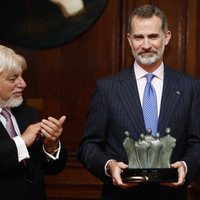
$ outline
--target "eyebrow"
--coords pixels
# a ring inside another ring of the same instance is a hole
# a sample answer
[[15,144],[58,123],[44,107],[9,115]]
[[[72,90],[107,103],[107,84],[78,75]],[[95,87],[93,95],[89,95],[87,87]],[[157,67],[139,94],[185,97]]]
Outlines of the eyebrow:
[[[149,39],[150,38],[154,37],[158,37],[160,35],[157,33],[151,33],[153,34],[148,34]],[[143,38],[145,36],[142,34],[133,34],[133,37],[136,38]]]

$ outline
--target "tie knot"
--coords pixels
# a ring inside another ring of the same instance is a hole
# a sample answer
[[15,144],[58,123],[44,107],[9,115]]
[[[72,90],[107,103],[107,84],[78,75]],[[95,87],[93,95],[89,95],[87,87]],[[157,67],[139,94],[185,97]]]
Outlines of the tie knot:
[[150,74],[146,74],[147,84],[150,84],[154,76],[154,74],[148,73]]
[[7,120],[11,117],[11,114],[7,111],[9,110],[3,109],[2,109],[1,113],[3,117]]

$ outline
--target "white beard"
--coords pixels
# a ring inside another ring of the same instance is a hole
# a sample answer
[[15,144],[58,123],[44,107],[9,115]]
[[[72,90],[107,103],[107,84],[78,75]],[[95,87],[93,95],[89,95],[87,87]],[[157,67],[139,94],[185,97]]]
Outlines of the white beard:
[[151,65],[156,62],[156,61],[160,59],[160,55],[156,54],[153,54],[153,56],[143,56],[141,55],[137,56],[138,59],[141,64],[146,65]]
[[21,105],[23,101],[23,97],[19,97],[14,99],[10,98],[9,100],[5,101],[1,99],[0,100],[0,107],[3,107],[1,108],[6,107],[7,107],[11,108],[20,106]]
[[163,55],[165,47],[165,45],[163,44],[159,52],[158,52],[153,49],[152,48],[152,52],[148,52],[152,54],[151,55],[147,54],[143,53],[145,54],[137,54],[136,52],[132,51],[133,55],[135,59],[136,60],[142,64],[145,65],[149,66],[153,64],[157,61],[161,59]]

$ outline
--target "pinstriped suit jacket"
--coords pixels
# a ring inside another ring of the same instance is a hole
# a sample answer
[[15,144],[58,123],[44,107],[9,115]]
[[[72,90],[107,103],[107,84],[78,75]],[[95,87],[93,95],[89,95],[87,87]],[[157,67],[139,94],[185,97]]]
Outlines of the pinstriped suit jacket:
[[[79,147],[78,158],[92,174],[99,178],[105,183],[109,183],[110,179],[106,174],[105,176],[104,166],[109,159],[115,159],[127,163],[127,156],[123,146],[123,142],[125,138],[124,132],[128,130],[131,134],[132,138],[137,139],[141,133],[145,133],[145,128],[140,100],[133,68],[133,66],[118,73],[98,81],[87,116],[87,121],[83,137]],[[158,128],[158,132],[163,136],[167,127],[171,127],[171,135],[176,138],[176,147],[173,152],[171,159],[172,163],[176,161],[184,160],[186,163],[188,168],[187,179],[189,183],[193,179],[200,168],[200,164],[196,161],[199,160],[200,136],[200,96],[199,92],[200,88],[199,80],[193,78],[185,74],[176,71],[165,66],[164,71],[164,82]]]

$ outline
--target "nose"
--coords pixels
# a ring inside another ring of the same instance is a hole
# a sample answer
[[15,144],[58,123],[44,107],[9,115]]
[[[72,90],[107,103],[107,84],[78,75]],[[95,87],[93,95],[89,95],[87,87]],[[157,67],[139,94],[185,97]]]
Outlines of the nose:
[[143,40],[142,47],[144,49],[150,49],[151,47],[151,46],[150,42],[148,38],[144,38]]
[[27,87],[26,86],[26,83],[22,77],[20,75],[17,80],[17,86],[23,88]]

